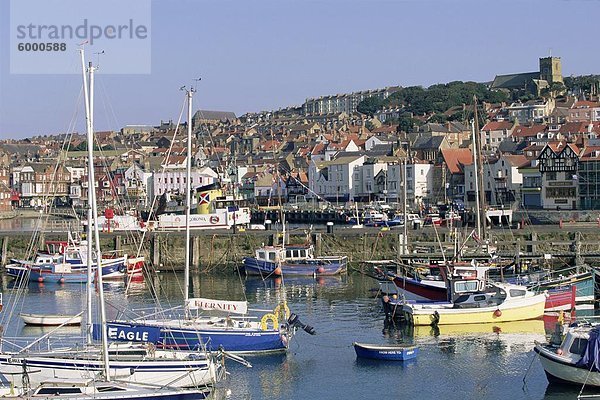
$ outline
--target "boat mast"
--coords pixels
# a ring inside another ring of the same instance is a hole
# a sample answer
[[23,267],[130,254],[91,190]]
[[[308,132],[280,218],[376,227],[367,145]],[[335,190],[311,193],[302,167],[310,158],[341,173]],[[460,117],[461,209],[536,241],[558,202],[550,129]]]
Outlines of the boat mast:
[[[86,331],[86,337],[88,345],[92,343],[92,293],[93,277],[91,265],[91,261],[93,257],[91,242],[92,232],[92,192],[94,188],[92,177],[88,165],[88,199],[87,220],[86,243],[87,272],[86,295],[87,314]],[[86,121],[86,134],[92,131],[90,126],[91,122],[90,118],[88,86],[84,55],[83,49],[80,49],[83,82],[83,86]],[[88,160],[93,156],[93,151],[88,144]],[[92,156],[89,155],[92,151]],[[87,139],[89,141],[89,135]]]
[[479,237],[483,240],[486,238],[485,217],[485,195],[483,179],[483,161],[482,154],[481,135],[479,129],[479,125],[477,103],[477,97],[475,94],[473,98],[474,102],[474,122],[473,127],[475,135],[474,150],[477,161],[475,166],[476,168],[477,179],[478,215],[479,219],[478,230]]
[[404,247],[402,252],[403,256],[408,254],[408,231],[407,208],[407,189],[408,191],[407,182],[407,168],[408,152],[407,152],[404,159],[403,166],[403,200],[404,230],[404,236],[403,241]]
[[476,218],[477,234],[479,239],[481,239],[481,224],[480,213],[479,190],[479,183],[476,150],[476,134],[474,122],[472,119],[471,128],[472,133],[473,153],[473,163],[475,183],[475,191],[476,197],[475,195],[476,207]]
[[191,152],[192,124],[192,97],[195,90],[192,86],[189,90],[184,88],[186,92],[188,106],[187,115],[187,151],[186,174],[186,196],[185,219],[186,243],[185,251],[184,286],[184,301],[186,317],[188,312],[187,303],[189,299],[190,260],[190,226],[191,196],[192,185],[191,184],[191,164],[192,156]]
[[[98,290],[101,322],[100,326],[102,341],[102,353],[105,379],[110,382],[110,370],[108,352],[108,340],[106,326],[106,314],[104,300],[102,273],[102,268],[98,225],[97,223],[98,219],[96,199],[94,166],[93,153],[94,142],[93,137],[93,104],[94,72],[96,68],[90,62],[88,66],[89,80],[89,96],[88,100],[89,104],[86,104],[87,134],[88,160],[88,176],[89,178],[88,187],[93,188],[87,193],[91,195],[88,200],[91,207],[91,218],[88,211],[88,233],[93,222],[95,222],[93,230],[96,253],[96,283]],[[88,257],[87,263],[89,272],[92,268],[93,261],[92,257]],[[82,65],[85,71],[84,51],[81,50]],[[91,248],[90,237],[88,237],[88,248]],[[88,255],[90,254],[90,250],[88,250]]]

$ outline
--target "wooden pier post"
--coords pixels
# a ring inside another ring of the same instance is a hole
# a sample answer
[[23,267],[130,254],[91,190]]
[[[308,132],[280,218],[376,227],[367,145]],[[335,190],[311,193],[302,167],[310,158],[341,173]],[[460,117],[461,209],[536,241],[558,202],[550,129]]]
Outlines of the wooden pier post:
[[315,252],[316,256],[321,256],[322,248],[322,234],[320,233],[315,233],[314,236],[315,248]]
[[537,232],[533,231],[532,231],[530,235],[532,243],[529,245],[527,251],[532,254],[536,254],[537,252],[537,244],[535,243],[533,243],[537,241]]
[[520,274],[522,272],[522,268],[520,259],[521,245],[521,238],[517,236],[516,240],[515,251],[515,272],[516,274]]
[[192,251],[191,252],[191,260],[190,264],[195,270],[199,269],[200,265],[200,238],[199,236],[195,236],[191,238],[192,242],[191,247]]
[[6,236],[3,238],[2,247],[2,251],[1,260],[2,266],[5,266],[7,263],[7,259],[8,255],[7,253],[9,237],[11,236]]
[[160,240],[159,235],[155,234],[152,238],[151,243],[151,251],[152,257],[151,262],[153,266],[160,266]]

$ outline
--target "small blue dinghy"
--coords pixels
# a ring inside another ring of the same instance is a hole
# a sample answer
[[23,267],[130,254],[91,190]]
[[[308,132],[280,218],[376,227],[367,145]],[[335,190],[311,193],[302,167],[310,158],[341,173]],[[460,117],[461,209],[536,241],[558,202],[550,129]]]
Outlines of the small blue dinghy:
[[354,342],[353,344],[357,357],[364,358],[395,361],[402,361],[412,359],[418,355],[419,349],[415,346],[399,344],[367,344]]

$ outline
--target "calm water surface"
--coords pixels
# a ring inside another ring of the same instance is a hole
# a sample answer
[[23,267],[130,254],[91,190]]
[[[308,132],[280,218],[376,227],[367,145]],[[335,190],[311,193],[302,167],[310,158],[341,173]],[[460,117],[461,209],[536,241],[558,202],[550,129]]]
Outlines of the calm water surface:
[[[373,298],[376,285],[372,279],[358,275],[340,278],[304,279],[286,279],[283,286],[280,281],[241,278],[234,274],[230,276],[192,276],[192,289],[195,296],[240,300],[247,299],[253,308],[272,309],[284,294],[291,309],[302,321],[315,327],[317,335],[311,336],[302,331],[297,332],[287,355],[248,357],[253,366],[249,369],[229,361],[227,368],[231,374],[214,395],[219,399],[435,399],[555,399],[576,398],[580,388],[549,386],[542,369],[532,350],[534,340],[544,341],[546,330],[552,329],[553,321],[532,321],[494,326],[471,326],[443,327],[438,331],[428,328],[386,327],[379,303]],[[9,280],[2,281],[4,300],[2,320],[5,337],[40,337],[45,331],[39,328],[25,327],[18,317],[18,312],[57,313],[79,313],[84,305],[85,296],[81,285],[30,284],[24,291],[15,290]],[[123,284],[105,284],[109,317],[116,317],[118,308],[138,309],[153,306],[151,287],[161,300],[163,307],[181,305],[180,275],[163,274],[151,282],[135,283],[126,294]],[[380,362],[357,359],[351,345],[353,341],[372,343],[415,343],[421,348],[418,358],[409,362]],[[80,333],[78,328],[64,328],[60,334],[71,335]]]

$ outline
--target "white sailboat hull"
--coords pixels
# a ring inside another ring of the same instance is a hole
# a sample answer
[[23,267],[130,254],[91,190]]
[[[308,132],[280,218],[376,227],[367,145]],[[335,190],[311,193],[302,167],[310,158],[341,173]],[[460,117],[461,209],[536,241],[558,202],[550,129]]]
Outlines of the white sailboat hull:
[[45,326],[73,325],[80,325],[82,321],[81,315],[76,315],[40,314],[35,314],[21,313],[20,316],[23,321],[26,325]]
[[[145,358],[126,360],[110,360],[110,378],[133,383],[150,383],[161,386],[165,385],[175,387],[191,387],[212,386],[216,382],[219,372],[214,362],[208,359],[178,359],[173,358],[167,359],[160,358],[163,353],[174,353],[165,351],[157,350],[154,358]],[[29,373],[29,378],[32,385],[36,385],[53,378],[70,379],[81,379],[94,378],[103,371],[104,367],[100,357],[94,357],[84,358],[82,353],[72,357],[63,357],[61,353],[57,352],[39,356],[32,355],[25,356],[6,354],[0,355],[0,373],[6,376],[18,376],[14,384],[20,386],[20,375],[23,371],[23,360],[25,360]],[[189,354],[191,358],[192,353],[181,353]]]

